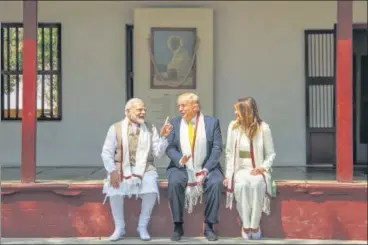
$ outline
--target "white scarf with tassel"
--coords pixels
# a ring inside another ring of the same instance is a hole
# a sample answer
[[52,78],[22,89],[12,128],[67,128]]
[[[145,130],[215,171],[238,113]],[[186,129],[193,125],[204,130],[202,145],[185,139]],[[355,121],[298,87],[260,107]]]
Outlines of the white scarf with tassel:
[[234,158],[232,161],[232,162],[226,164],[233,164],[233,168],[231,173],[226,173],[229,175],[228,179],[228,183],[226,193],[226,208],[232,209],[232,206],[234,198],[234,173],[236,172],[237,164],[237,157],[235,157],[239,155],[238,145],[240,134],[238,130],[237,129],[236,138],[234,142],[234,145],[232,146],[234,150]]
[[207,153],[207,143],[205,125],[204,121],[204,117],[201,112],[196,119],[196,127],[194,128],[195,136],[194,149],[192,153],[192,150],[188,134],[188,125],[186,121],[182,118],[180,129],[180,143],[183,156],[189,154],[191,155],[191,157],[186,164],[186,169],[188,176],[188,181],[185,193],[185,208],[188,209],[188,213],[191,213],[193,211],[193,207],[197,204],[198,200],[201,202],[202,196],[203,191],[202,182],[197,181],[197,178],[203,174],[202,170],[202,166],[206,157]]

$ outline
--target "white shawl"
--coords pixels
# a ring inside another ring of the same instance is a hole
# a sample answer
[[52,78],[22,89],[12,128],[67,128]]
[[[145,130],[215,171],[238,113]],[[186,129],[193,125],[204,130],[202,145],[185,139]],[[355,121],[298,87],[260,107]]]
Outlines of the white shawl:
[[151,140],[151,135],[145,123],[140,125],[140,131],[137,146],[135,160],[135,166],[131,166],[129,154],[128,135],[128,127],[129,121],[126,117],[121,124],[122,142],[122,150],[121,154],[122,158],[120,167],[122,180],[121,187],[126,195],[130,197],[133,195],[138,195],[140,192],[143,175],[145,171],[146,167],[147,159],[150,148]]
[[201,202],[203,190],[202,186],[202,182],[197,182],[197,177],[203,175],[202,166],[207,154],[207,144],[206,133],[205,128],[204,117],[201,112],[197,118],[195,130],[195,136],[194,151],[192,151],[188,135],[188,126],[187,122],[183,118],[180,127],[180,143],[183,156],[187,154],[191,154],[191,157],[186,164],[186,168],[188,176],[188,181],[185,194],[185,208],[188,209],[188,213],[191,213],[193,211],[193,207],[197,204],[199,197]]

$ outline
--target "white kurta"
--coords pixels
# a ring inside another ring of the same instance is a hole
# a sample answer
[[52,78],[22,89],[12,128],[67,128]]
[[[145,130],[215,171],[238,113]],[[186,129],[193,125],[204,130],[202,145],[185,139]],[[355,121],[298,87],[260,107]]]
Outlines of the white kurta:
[[[113,188],[110,184],[110,173],[116,170],[115,159],[115,152],[118,144],[117,139],[116,133],[114,125],[111,125],[109,129],[104,143],[103,148],[101,155],[105,168],[108,173],[107,180],[106,178],[104,182],[103,193],[107,196],[122,195],[126,195],[121,184],[119,188]],[[157,193],[159,196],[158,179],[158,175],[156,171],[150,171],[144,173],[142,181],[142,187],[140,193],[140,195],[148,193]],[[152,140],[151,145],[154,158],[161,158],[165,153],[165,151],[168,145],[168,140],[164,137],[160,137],[160,136],[155,126],[152,126]],[[133,130],[137,129],[136,125],[133,124]]]

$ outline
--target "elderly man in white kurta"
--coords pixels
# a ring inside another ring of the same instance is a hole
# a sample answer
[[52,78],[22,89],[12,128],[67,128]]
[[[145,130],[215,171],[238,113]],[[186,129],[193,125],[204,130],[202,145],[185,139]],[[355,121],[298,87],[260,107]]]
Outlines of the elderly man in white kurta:
[[270,198],[272,194],[271,189],[271,168],[276,154],[274,150],[270,126],[259,118],[257,106],[253,98],[249,97],[239,101],[235,105],[235,112],[237,119],[229,124],[227,136],[226,157],[226,177],[224,184],[227,188],[227,196],[226,207],[231,209],[234,195],[235,193],[236,204],[238,212],[242,221],[242,229],[241,234],[244,239],[260,239],[262,234],[259,226],[261,218],[262,210],[267,216],[270,212]]
[[158,175],[153,164],[155,158],[161,158],[164,154],[168,143],[165,137],[171,132],[172,126],[166,121],[162,128],[159,135],[155,126],[145,121],[146,109],[142,100],[135,98],[127,102],[125,110],[126,117],[122,120],[110,126],[103,147],[101,156],[103,160],[105,168],[108,173],[108,177],[104,180],[103,192],[109,199],[115,226],[115,230],[108,240],[117,240],[124,236],[125,232],[125,225],[123,208],[124,202],[124,197],[140,197],[142,201],[141,211],[137,230],[142,240],[150,240],[150,236],[147,230],[147,226],[150,219],[152,210],[159,196],[158,183]]

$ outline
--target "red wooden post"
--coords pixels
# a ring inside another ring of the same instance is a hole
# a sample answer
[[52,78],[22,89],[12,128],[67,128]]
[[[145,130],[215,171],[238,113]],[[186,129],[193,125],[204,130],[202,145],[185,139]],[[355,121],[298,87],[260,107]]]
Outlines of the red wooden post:
[[36,102],[37,80],[37,30],[38,26],[37,19],[37,1],[24,0],[23,3],[23,32],[24,30],[23,39],[23,90],[22,121],[22,142],[21,165],[21,182],[26,183],[35,182],[36,168],[36,137],[37,117]]
[[352,51],[353,11],[352,9],[353,1],[351,0],[345,1],[337,1],[337,27],[336,50],[336,155],[337,169],[336,173],[337,181],[342,182],[353,182],[353,131],[352,94],[353,90],[352,73],[352,61],[353,49]]

